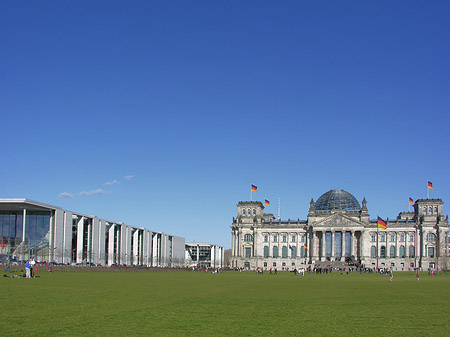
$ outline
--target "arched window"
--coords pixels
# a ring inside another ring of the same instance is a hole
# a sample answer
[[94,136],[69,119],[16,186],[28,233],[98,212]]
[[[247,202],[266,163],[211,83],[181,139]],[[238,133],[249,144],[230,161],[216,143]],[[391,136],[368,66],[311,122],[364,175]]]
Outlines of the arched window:
[[247,211],[248,213],[246,214],[251,215],[251,209],[248,209]]
[[273,248],[273,258],[278,258],[278,248],[279,247],[275,246]]
[[282,258],[287,258],[287,248],[288,247],[284,246],[282,248]]
[[390,246],[390,258],[395,258],[395,246]]
[[244,241],[247,242],[252,242],[253,240],[253,235],[251,234],[245,234],[244,237]]
[[435,241],[435,235],[432,233],[428,233],[426,237],[426,240],[429,241]]
[[295,247],[292,247],[291,252],[291,258],[296,258],[297,256],[297,247],[293,246]]
[[268,246],[264,246],[264,258],[268,258],[269,256],[269,248]]
[[386,258],[386,248],[385,246],[381,246],[380,251],[380,258]]
[[400,246],[399,255],[401,258],[405,258],[405,246],[401,245],[403,246]]
[[256,215],[256,209],[253,209],[253,215]]
[[425,206],[423,210],[424,214],[427,214],[427,207]]
[[432,208],[430,205],[429,209],[429,213],[431,216],[432,212]]
[[414,258],[415,256],[415,247],[411,245],[409,248],[409,256],[410,258]]
[[434,209],[435,211],[436,216],[438,213],[438,209],[436,206]]
[[243,216],[244,215],[246,215],[246,210],[244,208],[242,211]]
[[371,258],[376,258],[376,248],[377,247],[373,246],[371,248]]

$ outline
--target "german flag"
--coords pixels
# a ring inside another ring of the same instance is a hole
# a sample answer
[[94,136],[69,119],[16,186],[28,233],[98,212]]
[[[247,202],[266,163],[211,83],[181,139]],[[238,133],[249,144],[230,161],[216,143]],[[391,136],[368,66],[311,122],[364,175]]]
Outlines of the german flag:
[[251,192],[257,192],[257,186],[253,185],[251,185]]
[[387,225],[385,221],[382,218],[378,217],[378,228],[380,228],[384,230],[388,229],[387,228]]
[[433,189],[433,185],[432,182],[428,181],[428,189]]
[[304,249],[307,250],[308,250],[308,248],[306,244],[304,244]]
[[264,206],[269,206],[270,204],[270,203],[266,198],[264,204],[266,205]]
[[409,204],[413,204],[414,203],[412,198],[410,196],[409,198]]

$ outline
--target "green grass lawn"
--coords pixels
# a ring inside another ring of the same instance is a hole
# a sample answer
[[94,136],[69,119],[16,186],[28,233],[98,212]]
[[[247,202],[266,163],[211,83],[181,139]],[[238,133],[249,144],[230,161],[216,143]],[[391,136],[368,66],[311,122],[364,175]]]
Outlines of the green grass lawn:
[[160,272],[111,272],[105,271],[55,272],[51,274],[41,271],[39,279],[25,279],[1,278],[0,335],[9,336],[101,336],[195,336],[200,335],[217,336],[282,336],[450,336],[450,274],[440,274],[432,277],[423,272],[418,284],[413,273],[395,273],[393,282],[389,282],[389,277],[370,274],[339,274],[295,276],[291,273],[281,272],[277,275],[259,274],[252,272],[227,272],[219,274],[180,271]]

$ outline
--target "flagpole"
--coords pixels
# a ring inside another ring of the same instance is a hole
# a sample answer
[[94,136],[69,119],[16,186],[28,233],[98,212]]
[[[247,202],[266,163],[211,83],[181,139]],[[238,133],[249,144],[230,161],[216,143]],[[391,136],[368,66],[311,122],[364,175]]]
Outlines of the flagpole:
[[378,214],[377,217],[377,239],[376,237],[377,241],[377,248],[376,257],[377,259],[376,264],[377,268],[377,272],[378,274],[379,254],[379,235],[378,218]]
[[429,199],[429,192],[428,181],[427,184],[427,199]]

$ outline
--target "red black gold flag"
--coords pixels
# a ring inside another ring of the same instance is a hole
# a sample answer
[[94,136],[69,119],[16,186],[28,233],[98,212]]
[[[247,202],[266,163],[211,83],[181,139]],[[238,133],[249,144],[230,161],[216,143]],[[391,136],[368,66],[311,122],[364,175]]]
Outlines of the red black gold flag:
[[432,182],[428,181],[428,189],[433,189],[433,185]]
[[409,200],[409,204],[413,204],[414,203],[412,198],[410,196]]
[[257,192],[257,186],[253,185],[251,185],[251,191],[253,192]]
[[385,221],[382,218],[378,217],[378,228],[384,229],[385,230],[387,229],[387,225]]
[[265,206],[269,206],[270,204],[270,203],[266,198],[265,200]]

